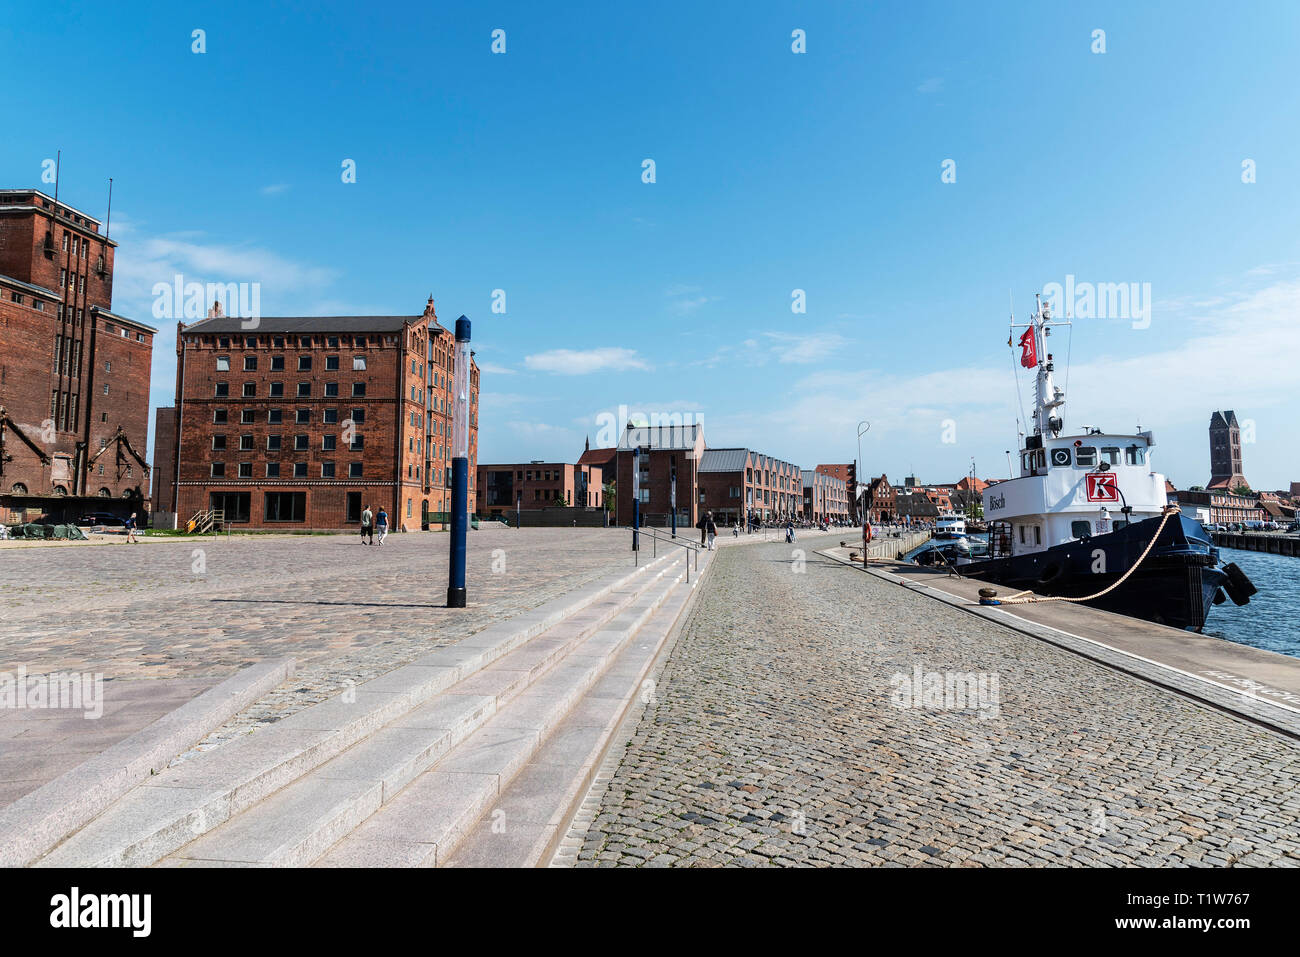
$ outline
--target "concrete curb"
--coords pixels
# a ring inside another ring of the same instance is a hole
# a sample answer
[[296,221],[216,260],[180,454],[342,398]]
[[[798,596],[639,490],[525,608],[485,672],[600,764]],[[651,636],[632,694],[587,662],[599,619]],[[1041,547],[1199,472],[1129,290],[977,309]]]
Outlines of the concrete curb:
[[1047,643],[1143,682],[1292,739],[1300,739],[1300,717],[1288,709],[1221,684],[1050,626],[1022,619],[1000,606],[985,606],[879,569],[866,568],[823,550],[817,554],[887,582],[901,586],[1027,636]]
[[283,658],[251,666],[211,688],[175,710],[34,791],[0,811],[0,867],[28,866],[108,807],[131,788],[166,766],[167,762],[291,677],[297,667],[293,658]]

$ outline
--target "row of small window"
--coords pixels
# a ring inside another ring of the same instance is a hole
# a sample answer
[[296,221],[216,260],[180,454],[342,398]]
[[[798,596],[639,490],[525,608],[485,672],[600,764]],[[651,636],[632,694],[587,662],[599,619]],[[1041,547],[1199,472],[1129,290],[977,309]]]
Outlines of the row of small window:
[[[270,371],[285,371],[286,358],[282,356],[270,356]],[[325,371],[338,371],[340,367],[340,355],[325,356]],[[298,356],[297,371],[311,371],[313,364],[313,356]],[[216,372],[230,371],[231,356],[216,356]],[[243,356],[243,371],[256,371],[258,367],[258,356]],[[366,356],[353,356],[352,361],[352,371],[365,371],[367,367]]]
[[[320,466],[320,478],[337,478],[336,462],[322,462]],[[226,462],[212,462],[210,466],[210,477],[215,478],[227,478]],[[237,477],[243,479],[253,479],[253,463],[237,463]],[[304,462],[292,463],[292,477],[296,479],[308,477],[308,463]],[[265,478],[281,478],[281,463],[265,463]],[[353,462],[348,465],[348,478],[364,478],[362,462]]]
[[766,470],[746,468],[746,482],[772,486],[775,475],[778,487],[788,490],[792,488],[793,476],[783,475]]
[[[26,302],[26,295],[16,291],[11,291],[10,296],[11,300],[16,304],[21,305]],[[38,311],[44,311],[46,301],[33,297],[30,304],[32,308]]]
[[72,235],[66,230],[64,230],[62,248],[66,252],[71,248],[72,257],[75,258],[79,255],[81,259],[86,260],[88,257],[88,252],[90,245],[90,241],[83,237],[79,237]]
[[[1070,448],[1064,446],[1051,449],[1051,466],[1056,467],[1069,467],[1073,463],[1077,467],[1094,468],[1101,462],[1113,466],[1120,465],[1121,449],[1118,447],[1104,447],[1100,448],[1084,446],[1075,447],[1072,459]],[[1025,470],[1043,469],[1047,466],[1047,452],[1043,449],[1022,451],[1022,465]],[[1143,465],[1145,460],[1145,447],[1130,444],[1123,452],[1124,463],[1128,465]]]
[[[266,450],[271,451],[280,451],[283,447],[283,437],[279,434],[266,436]],[[254,450],[254,436],[250,434],[239,435],[239,451],[250,451]],[[309,436],[302,434],[293,436],[293,450],[304,451],[309,448]],[[226,450],[228,446],[226,434],[212,435],[212,449],[217,451]],[[322,451],[333,451],[337,449],[337,435],[324,435],[322,439]],[[352,437],[348,445],[349,451],[362,451],[364,447],[364,437],[358,434]]]
[[[285,396],[284,382],[270,382],[268,386],[268,397],[276,398]],[[298,382],[295,396],[301,398],[312,396],[312,382]],[[242,384],[242,398],[257,398],[257,383],[247,382]],[[229,382],[217,382],[215,386],[215,398],[230,397]],[[339,382],[324,383],[324,397],[339,397]],[[366,397],[366,382],[353,382],[351,392],[351,397]]]
[[74,273],[70,274],[66,268],[61,268],[59,285],[61,289],[66,286],[69,290],[84,295],[85,287],[85,276]]
[[[339,410],[335,408],[323,409],[322,420],[326,424],[337,424],[339,420]],[[229,423],[228,410],[223,408],[213,409],[213,424],[221,425]],[[311,420],[311,409],[300,408],[295,410],[295,424],[309,424]],[[280,424],[284,421],[282,409],[267,409],[267,422],[271,424]],[[243,409],[240,413],[240,424],[253,424],[256,420],[257,411],[252,409]],[[355,426],[365,422],[365,410],[361,408],[350,409],[350,421]]]
[[[344,347],[369,348],[372,340],[366,336],[302,336],[296,337],[274,336],[244,336],[235,338],[236,347],[251,348],[265,347],[276,348],[311,348],[315,347],[336,348]],[[215,342],[218,348],[225,349],[231,348],[232,337],[216,337]],[[383,337],[384,345],[396,345],[396,337]],[[214,337],[205,335],[202,340],[204,344],[213,345]],[[379,337],[375,337],[374,343],[378,345],[380,341]]]

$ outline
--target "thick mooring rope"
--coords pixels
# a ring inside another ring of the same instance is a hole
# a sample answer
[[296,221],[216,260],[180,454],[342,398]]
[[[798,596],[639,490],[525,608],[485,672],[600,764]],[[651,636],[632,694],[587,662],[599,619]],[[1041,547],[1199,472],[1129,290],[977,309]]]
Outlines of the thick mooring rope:
[[1004,598],[982,599],[980,603],[997,604],[1022,604],[1058,601],[1070,603],[1080,603],[1090,601],[1104,596],[1124,583],[1142,564],[1158,540],[1169,519],[1180,511],[1178,505],[1166,505],[1160,525],[1138,560],[1122,576],[1109,586],[1096,594],[1084,597],[1042,596],[1033,594],[1032,590],[1025,590]]

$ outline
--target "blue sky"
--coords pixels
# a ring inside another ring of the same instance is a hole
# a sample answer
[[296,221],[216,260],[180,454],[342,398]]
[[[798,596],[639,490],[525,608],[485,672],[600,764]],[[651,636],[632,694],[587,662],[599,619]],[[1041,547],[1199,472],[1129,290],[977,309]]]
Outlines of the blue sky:
[[[63,149],[61,197],[103,218],[107,177],[114,177],[113,237],[120,242],[114,310],[150,322],[155,281],[260,282],[263,314],[417,314],[432,291],[444,324],[469,314],[484,378],[480,461],[573,460],[602,412],[687,413],[701,417],[710,446],[747,445],[808,467],[856,456],[856,422],[869,419],[862,470],[943,482],[966,474],[1005,475],[1019,406],[1006,339],[1009,295],[1022,319],[1048,282],[1150,284],[1150,324],[1119,318],[1077,318],[1072,334],[1067,424],[1155,430],[1159,466],[1182,487],[1208,479],[1208,415],[1228,407],[1250,424],[1245,469],[1256,488],[1300,480],[1290,412],[1300,379],[1300,67],[1300,5],[957,3],[366,4],[99,4],[71,10],[20,0],[0,28],[7,120],[0,183],[40,187],[41,161]],[[157,321],[153,405],[172,404],[174,320]],[[506,53],[491,53],[492,30],[506,30]],[[491,313],[493,289],[506,291],[506,314]],[[805,30],[807,53],[792,53],[792,30]],[[343,160],[356,161],[357,182],[341,182]],[[642,183],[642,160],[655,160],[656,183]],[[194,29],[206,31],[206,53],[191,52]],[[794,289],[805,290],[807,312],[791,312]],[[956,182],[941,182],[943,161],[955,161]],[[1242,182],[1244,161],[1255,162],[1255,183]]]

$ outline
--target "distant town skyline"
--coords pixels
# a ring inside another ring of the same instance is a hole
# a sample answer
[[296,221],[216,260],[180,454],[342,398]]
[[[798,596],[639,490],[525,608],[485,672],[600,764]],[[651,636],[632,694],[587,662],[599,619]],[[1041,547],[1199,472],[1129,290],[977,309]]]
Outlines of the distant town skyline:
[[[732,12],[669,2],[649,23],[639,11],[504,7],[358,11],[335,3],[281,18],[240,0],[204,12],[164,9],[140,25],[104,9],[62,11],[20,0],[5,30],[14,102],[60,102],[59,114],[36,112],[8,131],[0,182],[52,191],[45,165],[62,148],[60,198],[105,220],[109,176],[114,183],[111,237],[118,242],[114,310],[157,328],[150,406],[174,399],[176,303],[158,317],[156,286],[186,280],[257,285],[263,315],[418,315],[431,292],[443,317],[471,316],[482,375],[482,461],[572,461],[618,405],[701,416],[711,446],[749,446],[807,467],[857,458],[856,422],[869,419],[860,472],[938,481],[1004,476],[1030,381],[1015,378],[1006,339],[1010,308],[1023,320],[1042,291],[1075,317],[1073,335],[1058,345],[1067,426],[1154,430],[1154,466],[1183,488],[1209,482],[1208,414],[1234,408],[1243,425],[1244,474],[1257,489],[1283,489],[1299,477],[1288,401],[1300,388],[1300,250],[1296,106],[1275,91],[1297,86],[1292,45],[1300,10],[1278,1],[1223,15],[1188,15],[1187,5],[890,9],[874,6]],[[45,68],[51,46],[115,65],[86,96],[84,75]],[[492,52],[495,29],[505,30],[505,53]]]

